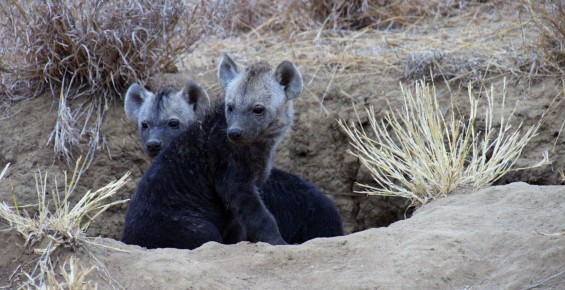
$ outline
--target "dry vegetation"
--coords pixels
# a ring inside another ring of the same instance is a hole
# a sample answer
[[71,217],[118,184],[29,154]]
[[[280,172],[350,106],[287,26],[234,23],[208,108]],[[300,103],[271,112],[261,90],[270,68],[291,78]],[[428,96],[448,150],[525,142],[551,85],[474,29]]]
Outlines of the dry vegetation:
[[282,31],[290,34],[299,31],[321,30],[336,31],[370,28],[386,29],[404,27],[415,23],[425,17],[442,17],[458,15],[464,12],[465,8],[481,5],[487,2],[491,5],[500,4],[502,0],[488,1],[455,1],[433,0],[355,0],[351,1],[341,0],[316,0],[267,1],[255,0],[233,1],[220,0],[211,2],[208,6],[208,10],[213,11],[212,15],[215,20],[216,28],[223,29],[223,32],[232,33],[243,31]]
[[527,169],[547,164],[547,155],[539,164],[525,168],[512,168],[522,151],[531,139],[535,137],[542,121],[524,130],[521,123],[516,129],[511,126],[513,113],[509,116],[499,116],[498,124],[499,128],[495,128],[495,103],[505,106],[505,91],[501,97],[496,97],[493,91],[486,93],[485,128],[481,131],[477,130],[476,123],[479,112],[479,99],[474,96],[470,88],[468,92],[470,113],[465,119],[459,119],[453,103],[447,112],[439,106],[435,87],[421,83],[416,84],[414,93],[401,86],[403,105],[400,109],[390,109],[382,121],[376,118],[373,108],[367,109],[371,131],[364,130],[360,118],[357,126],[340,121],[341,126],[350,138],[354,150],[349,152],[359,158],[363,165],[367,167],[378,186],[360,185],[367,189],[359,193],[404,197],[410,199],[413,207],[418,207],[440,196],[444,196],[464,187],[470,187],[475,191],[493,183],[505,174],[511,171]]
[[[103,1],[19,1],[11,0],[0,8],[1,21],[0,58],[0,109],[6,109],[10,102],[39,95],[47,88],[58,102],[57,120],[49,140],[53,143],[55,155],[71,164],[75,148],[86,149],[87,160],[91,161],[96,150],[105,146],[105,139],[100,130],[108,106],[133,82],[146,83],[164,71],[174,70],[175,65],[203,34],[241,34],[246,30],[251,38],[243,42],[263,43],[276,53],[276,47],[292,41],[307,55],[307,65],[313,67],[325,67],[334,80],[353,68],[361,74],[376,72],[399,61],[378,57],[362,56],[349,50],[366,42],[364,49],[375,49],[383,44],[364,41],[379,29],[375,39],[381,39],[388,29],[404,28],[408,31],[425,18],[441,19],[495,9],[503,0],[486,1],[360,0],[351,1],[335,0],[282,1],[277,2],[256,0],[234,1],[125,0]],[[421,39],[427,48],[418,54],[405,55],[404,80],[417,80],[441,76],[444,80],[478,84],[490,76],[531,76],[546,72],[546,65],[561,72],[563,65],[564,12],[563,3],[559,1],[523,1],[522,6],[527,7],[540,30],[541,46],[548,63],[542,63],[534,57],[530,59],[505,59],[497,56],[507,52],[489,51],[487,55],[475,55],[468,42],[464,44],[452,43],[440,50],[433,49],[436,39]],[[386,39],[386,45],[394,47],[405,41],[392,36]],[[330,50],[340,50],[331,56],[316,57],[325,46]],[[515,27],[503,33],[516,32],[521,27]],[[279,36],[272,36],[274,30]],[[412,42],[412,36],[405,35]]]
[[534,22],[539,31],[539,45],[543,52],[546,60],[551,66],[554,69],[565,75],[564,67],[565,67],[565,1],[553,1],[547,0],[537,1],[527,0],[527,6],[532,16]]
[[88,279],[88,276],[97,268],[93,267],[86,269],[80,264],[80,260],[72,255],[68,260],[65,260],[58,270],[49,259],[46,263],[40,263],[39,275],[33,278],[33,274],[25,273],[24,274],[28,280],[19,286],[22,288],[33,289],[58,289],[62,290],[66,289],[73,290],[84,290],[97,289],[97,285]]
[[[0,56],[1,61],[0,101],[5,107],[8,102],[37,96],[47,88],[60,100],[54,142],[56,155],[71,163],[72,147],[79,145],[79,141],[86,142],[90,160],[101,144],[100,127],[109,104],[133,82],[144,83],[153,76],[173,68],[175,64],[191,47],[201,34],[202,27],[195,16],[199,6],[189,7],[180,1],[170,0],[149,1],[141,0],[107,1],[70,0],[56,1],[17,1],[13,0],[3,4],[0,10],[1,22]],[[71,105],[71,100],[77,100]]]
[[[47,188],[47,174],[38,173],[36,177],[37,205],[19,205],[14,196],[14,206],[10,206],[4,202],[0,203],[0,220],[8,224],[7,230],[17,231],[25,240],[24,247],[33,248],[33,252],[38,255],[35,267],[30,271],[19,267],[11,277],[25,276],[24,283],[19,286],[41,288],[56,285],[62,289],[63,285],[67,285],[65,289],[84,289],[81,287],[70,287],[74,285],[88,286],[84,279],[93,268],[85,269],[78,265],[78,261],[71,258],[68,271],[66,270],[67,262],[62,265],[59,272],[63,279],[62,284],[58,283],[59,278],[53,265],[57,262],[50,259],[54,252],[61,246],[75,248],[92,243],[86,235],[86,230],[91,222],[110,207],[126,202],[128,200],[108,201],[129,180],[129,172],[121,178],[95,191],[87,191],[76,204],[71,205],[70,198],[75,194],[75,188],[85,168],[85,163],[81,163],[81,158],[79,158],[74,172],[70,180],[65,171],[64,175],[63,192],[59,192],[60,188],[56,178],[53,189],[50,193]],[[0,175],[1,183],[10,165],[6,165]]]

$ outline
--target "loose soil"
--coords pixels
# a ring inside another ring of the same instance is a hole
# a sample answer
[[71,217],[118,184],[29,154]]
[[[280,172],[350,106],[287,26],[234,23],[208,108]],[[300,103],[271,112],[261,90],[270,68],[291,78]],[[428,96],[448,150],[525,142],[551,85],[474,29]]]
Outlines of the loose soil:
[[[316,239],[300,245],[274,246],[263,243],[256,244],[244,242],[232,246],[210,242],[195,250],[159,249],[149,250],[134,246],[128,246],[109,238],[93,238],[90,244],[76,250],[66,249],[56,252],[52,259],[62,261],[72,254],[79,258],[85,268],[94,267],[100,269],[87,276],[101,288],[122,287],[129,289],[390,289],[521,289],[538,285],[537,289],[561,289],[565,284],[565,235],[562,231],[565,218],[565,188],[561,186],[536,186],[523,183],[514,183],[504,186],[496,186],[470,193],[460,192],[422,207],[409,219],[397,222],[387,227],[375,228],[341,237]],[[8,277],[18,265],[27,265],[33,261],[32,254],[21,246],[23,240],[14,233],[0,233],[0,280],[5,286]]]

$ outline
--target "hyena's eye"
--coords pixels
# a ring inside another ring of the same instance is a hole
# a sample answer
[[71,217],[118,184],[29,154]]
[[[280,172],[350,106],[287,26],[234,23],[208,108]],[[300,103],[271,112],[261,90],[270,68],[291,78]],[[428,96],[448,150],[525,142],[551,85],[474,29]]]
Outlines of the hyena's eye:
[[228,112],[232,112],[234,108],[234,105],[232,104],[227,104],[227,110]]
[[169,119],[168,125],[169,127],[174,128],[175,128],[175,129],[179,127],[180,122],[179,121],[175,119],[171,119],[170,121]]
[[261,105],[256,105],[253,109],[253,113],[257,115],[263,115],[264,111],[265,111],[265,107]]
[[142,130],[146,130],[148,128],[148,124],[147,121],[142,121],[141,126]]

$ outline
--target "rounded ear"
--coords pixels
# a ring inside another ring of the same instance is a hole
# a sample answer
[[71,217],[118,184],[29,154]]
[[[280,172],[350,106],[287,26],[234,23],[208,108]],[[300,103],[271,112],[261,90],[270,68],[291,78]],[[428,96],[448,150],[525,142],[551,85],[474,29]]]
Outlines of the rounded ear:
[[239,74],[239,68],[235,62],[226,54],[224,54],[218,68],[218,79],[221,85],[225,92],[227,85]]
[[129,120],[137,122],[140,107],[142,106],[147,97],[151,95],[151,92],[147,90],[142,86],[138,84],[132,84],[128,89],[125,96],[124,107],[125,113]]
[[296,68],[291,62],[287,61],[283,61],[276,69],[274,76],[276,81],[283,86],[287,99],[290,100],[297,98],[301,93],[303,89],[303,81],[301,75]]
[[197,83],[189,79],[186,83],[181,93],[183,97],[188,101],[189,105],[193,105],[194,110],[199,119],[203,118],[207,111],[210,106],[210,99],[206,91]]

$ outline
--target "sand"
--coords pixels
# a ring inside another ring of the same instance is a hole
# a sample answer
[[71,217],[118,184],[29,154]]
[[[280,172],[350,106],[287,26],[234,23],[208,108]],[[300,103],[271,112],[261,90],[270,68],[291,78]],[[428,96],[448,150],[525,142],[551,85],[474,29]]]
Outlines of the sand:
[[[126,251],[122,252],[92,245],[73,251],[67,249],[58,252],[58,257],[65,257],[71,254],[78,256],[84,264],[104,268],[114,281],[108,284],[108,277],[97,272],[89,276],[102,289],[121,287],[128,289],[522,289],[540,284],[537,289],[562,289],[565,285],[565,237],[563,233],[565,217],[565,186],[535,186],[522,183],[513,183],[505,186],[494,186],[475,192],[460,193],[434,201],[416,211],[412,218],[394,223],[387,227],[370,229],[341,237],[316,239],[300,245],[274,246],[263,243],[242,242],[235,245],[226,245],[210,242],[194,250],[162,249],[147,250],[137,246],[129,246],[109,238],[94,238],[92,242]],[[20,246],[22,239],[9,233],[2,233],[0,256],[2,279],[28,258]]]

